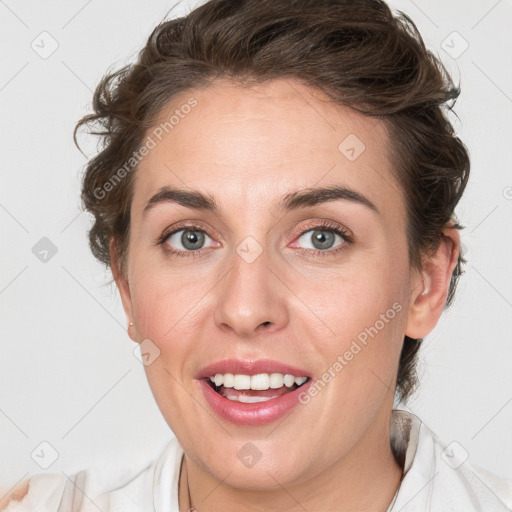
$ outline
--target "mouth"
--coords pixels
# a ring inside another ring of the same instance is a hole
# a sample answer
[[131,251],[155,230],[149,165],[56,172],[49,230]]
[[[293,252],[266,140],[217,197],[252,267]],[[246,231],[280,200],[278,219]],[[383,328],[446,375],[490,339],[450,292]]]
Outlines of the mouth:
[[212,412],[224,421],[234,424],[245,426],[258,426],[268,424],[287,415],[301,403],[301,397],[312,384],[312,377],[307,371],[284,363],[270,360],[251,361],[247,360],[230,360],[219,361],[204,368],[195,376],[195,381]]

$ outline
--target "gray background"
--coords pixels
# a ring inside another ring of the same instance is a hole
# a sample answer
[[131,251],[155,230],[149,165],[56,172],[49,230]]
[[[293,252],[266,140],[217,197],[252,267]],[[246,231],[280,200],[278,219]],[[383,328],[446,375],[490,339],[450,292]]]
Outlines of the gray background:
[[[132,352],[136,346],[126,335],[125,320],[117,290],[105,284],[110,277],[91,256],[85,239],[91,218],[79,210],[79,178],[86,160],[72,144],[73,125],[89,108],[93,88],[108,68],[131,62],[153,28],[173,4],[169,1],[73,0],[68,2],[0,0],[0,41],[2,56],[0,81],[2,169],[0,195],[0,217],[2,232],[0,303],[2,334],[1,380],[1,454],[0,485],[3,490],[34,473],[48,471],[70,473],[89,467],[139,467],[156,456],[173,434],[163,420],[151,394],[141,365]],[[463,88],[456,110],[461,121],[454,118],[456,129],[471,151],[472,179],[457,213],[466,228],[461,235],[470,261],[460,284],[456,301],[427,339],[421,355],[421,389],[406,407],[420,417],[443,441],[467,452],[470,462],[512,479],[512,421],[511,266],[512,183],[510,149],[512,100],[512,41],[509,32],[512,10],[511,0],[438,1],[402,0],[391,4],[412,16],[429,47],[441,57]],[[46,236],[58,250],[42,261],[32,252],[35,245]],[[96,141],[81,137],[83,148],[92,156]],[[173,16],[187,9],[185,3],[173,12]]]

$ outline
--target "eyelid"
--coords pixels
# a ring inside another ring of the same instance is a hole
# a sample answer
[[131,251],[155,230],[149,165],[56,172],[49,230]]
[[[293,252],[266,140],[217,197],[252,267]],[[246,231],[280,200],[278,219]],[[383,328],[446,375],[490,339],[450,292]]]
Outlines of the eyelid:
[[336,222],[329,219],[316,218],[308,222],[307,226],[301,225],[297,230],[297,234],[293,236],[295,241],[297,239],[301,236],[310,231],[320,230],[333,231],[337,231],[345,239],[350,242],[353,242],[353,233],[349,229],[342,225]]
[[[322,258],[328,258],[337,256],[348,249],[352,245],[354,240],[351,231],[336,222],[325,219],[321,221],[316,221],[313,225],[308,228],[301,228],[299,235],[294,242],[295,251],[307,257]],[[311,248],[297,247],[298,240],[307,233],[313,231],[330,231],[335,233],[342,239],[342,243],[335,247],[323,250]]]
[[[164,238],[164,243],[168,241],[172,237],[176,236],[181,232],[190,231],[199,232],[203,232],[204,236],[209,238],[211,242],[210,241],[210,246],[201,248],[196,250],[174,249],[173,245],[171,250],[173,250],[182,253],[190,253],[194,252],[197,253],[201,251],[215,247],[215,240],[207,233],[201,229],[179,228],[180,229],[173,230]],[[206,244],[208,242],[205,240]],[[181,244],[181,239],[180,242]]]
[[180,222],[165,229],[161,235],[159,235],[155,241],[155,245],[160,245],[164,243],[169,237],[177,232],[184,230],[197,231],[202,231],[213,240],[213,237],[209,233],[209,228],[200,221],[196,220],[191,221],[186,221]]

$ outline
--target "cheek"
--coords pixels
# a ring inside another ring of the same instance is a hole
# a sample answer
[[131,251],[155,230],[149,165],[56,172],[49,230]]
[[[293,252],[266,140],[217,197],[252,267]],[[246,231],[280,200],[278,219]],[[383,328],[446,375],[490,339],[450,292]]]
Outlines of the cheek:
[[406,259],[390,256],[386,258],[381,257],[379,263],[370,260],[365,264],[321,282],[305,281],[296,293],[315,315],[309,315],[311,321],[305,325],[309,339],[315,340],[315,353],[321,355],[321,363],[325,371],[325,379],[337,380],[334,386],[328,386],[346,406],[354,407],[354,402],[363,396],[380,395],[386,392],[387,386],[392,388],[401,349],[406,321],[406,311],[405,302],[408,276]]
[[207,284],[204,279],[191,279],[190,273],[176,272],[170,273],[155,269],[149,270],[140,267],[141,271],[134,274],[131,287],[132,306],[139,330],[139,335],[149,338],[163,351],[172,339],[174,344],[176,334],[188,324],[190,320],[201,308],[201,300],[208,288]]
[[191,341],[194,337],[191,332],[191,321],[201,308],[200,300],[206,291],[187,280],[187,276],[175,274],[171,276],[162,271],[146,270],[142,268],[141,274],[134,273],[131,288],[132,306],[137,322],[139,339],[151,341],[159,351],[154,361],[144,367],[147,379],[158,406],[164,417],[173,430],[180,432],[180,422],[175,419],[180,417],[180,412],[190,408],[190,399],[188,393],[183,392],[184,381],[190,370],[188,366],[193,358],[195,346]]

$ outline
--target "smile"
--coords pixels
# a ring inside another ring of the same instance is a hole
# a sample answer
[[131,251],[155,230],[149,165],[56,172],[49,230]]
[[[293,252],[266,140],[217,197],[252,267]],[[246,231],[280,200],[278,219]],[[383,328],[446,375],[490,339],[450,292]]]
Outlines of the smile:
[[227,422],[240,425],[253,426],[268,424],[288,414],[295,407],[300,404],[299,395],[311,385],[312,381],[311,371],[276,360],[266,359],[255,360],[248,358],[239,359],[223,359],[204,367],[197,372],[194,380],[205,400],[209,409],[218,417]]

